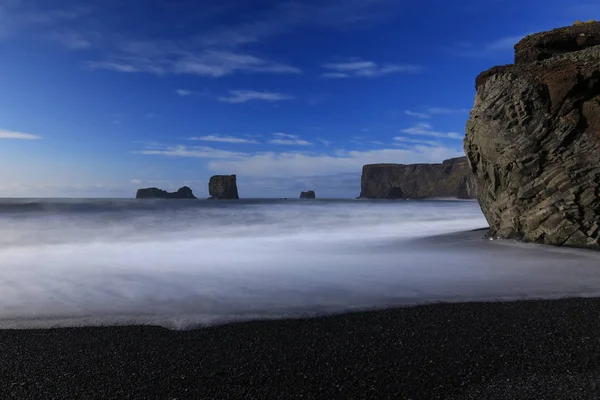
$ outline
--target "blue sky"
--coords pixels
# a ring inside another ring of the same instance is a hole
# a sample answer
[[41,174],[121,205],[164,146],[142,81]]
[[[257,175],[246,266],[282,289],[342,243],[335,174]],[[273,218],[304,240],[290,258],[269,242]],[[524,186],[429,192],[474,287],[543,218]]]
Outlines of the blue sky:
[[157,186],[171,191],[187,183],[200,198],[205,196],[210,175],[236,173],[241,197],[296,197],[301,190],[314,189],[319,197],[355,197],[360,191],[361,165],[378,162],[435,162],[461,155],[465,123],[474,98],[474,79],[479,72],[495,65],[512,63],[514,44],[524,35],[600,16],[600,7],[591,1],[516,0],[298,0],[282,1],[248,0],[209,2],[187,0],[99,1],[1,0],[0,15],[0,197],[132,197],[138,187]]

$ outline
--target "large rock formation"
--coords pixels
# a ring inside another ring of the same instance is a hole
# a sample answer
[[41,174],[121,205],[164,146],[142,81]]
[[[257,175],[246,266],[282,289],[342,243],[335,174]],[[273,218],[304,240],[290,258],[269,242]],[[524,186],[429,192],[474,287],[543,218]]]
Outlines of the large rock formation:
[[300,197],[300,199],[315,199],[316,197],[315,192],[312,190],[308,190],[310,191],[305,191],[301,192]]
[[600,248],[600,45],[600,23],[589,23],[529,36],[516,45],[515,65],[496,67],[479,75],[476,81],[477,94],[467,127],[464,149],[479,185],[478,197],[483,212],[490,225],[490,235],[549,244]]
[[441,164],[373,164],[363,166],[361,181],[361,191],[360,198],[385,199],[401,199],[406,198],[417,199],[441,197],[452,197],[464,199],[476,198],[476,192],[475,181],[465,157],[446,160]]
[[138,189],[136,195],[136,199],[196,199],[192,191],[189,187],[185,186],[178,189],[177,192],[169,192],[154,187],[150,188]]
[[208,185],[209,187],[209,200],[216,200],[239,199],[236,181],[236,175],[216,175],[211,177]]

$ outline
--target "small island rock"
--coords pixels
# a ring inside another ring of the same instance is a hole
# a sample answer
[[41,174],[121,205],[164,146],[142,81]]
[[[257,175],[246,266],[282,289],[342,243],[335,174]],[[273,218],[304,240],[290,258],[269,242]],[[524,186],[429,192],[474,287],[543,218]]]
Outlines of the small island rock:
[[208,185],[209,189],[209,200],[220,200],[239,199],[239,198],[236,180],[236,174],[232,175],[216,175],[211,177]]
[[154,187],[148,188],[138,189],[136,195],[136,199],[196,199],[191,189],[187,186],[183,186],[175,192],[169,192]]
[[314,191],[312,190],[308,190],[310,191],[305,191],[301,192],[300,197],[300,199],[315,199],[316,197],[316,195]]

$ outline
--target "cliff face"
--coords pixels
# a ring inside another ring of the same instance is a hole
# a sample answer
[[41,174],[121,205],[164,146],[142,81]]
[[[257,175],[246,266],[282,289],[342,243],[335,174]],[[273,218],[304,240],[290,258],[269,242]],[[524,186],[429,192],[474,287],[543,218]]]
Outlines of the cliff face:
[[305,191],[301,192],[299,199],[315,199],[316,197],[316,195],[314,191],[312,190],[308,190],[310,191]]
[[235,199],[239,199],[239,198],[236,180],[236,175],[215,175],[210,178],[209,185],[209,200],[218,200]]
[[478,182],[479,188],[478,198],[483,212],[490,225],[490,235],[542,243],[600,248],[600,45],[600,23],[589,23],[529,36],[515,46],[515,65],[496,67],[481,74],[476,81],[477,94],[467,127],[464,148]]
[[454,197],[464,199],[476,198],[476,183],[471,173],[466,157],[445,160],[442,164],[373,164],[363,166],[361,181],[361,198],[382,199],[398,199],[407,198],[416,199],[442,197]]
[[155,199],[159,198],[164,199],[196,199],[192,191],[188,186],[181,187],[177,192],[168,193],[168,192],[154,187],[150,188],[138,189],[136,195],[136,199]]

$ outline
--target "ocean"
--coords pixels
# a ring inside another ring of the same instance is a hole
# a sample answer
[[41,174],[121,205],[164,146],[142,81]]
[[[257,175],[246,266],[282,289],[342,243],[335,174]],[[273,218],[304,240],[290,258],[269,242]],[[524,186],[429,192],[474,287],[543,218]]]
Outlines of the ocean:
[[0,199],[0,328],[30,328],[138,324],[158,325],[171,329],[187,329],[242,320],[307,316],[445,301],[479,301],[582,296],[600,295],[600,253],[589,251],[482,239],[486,222],[476,201],[434,200],[430,201],[294,200],[255,199],[232,201],[93,199]]

